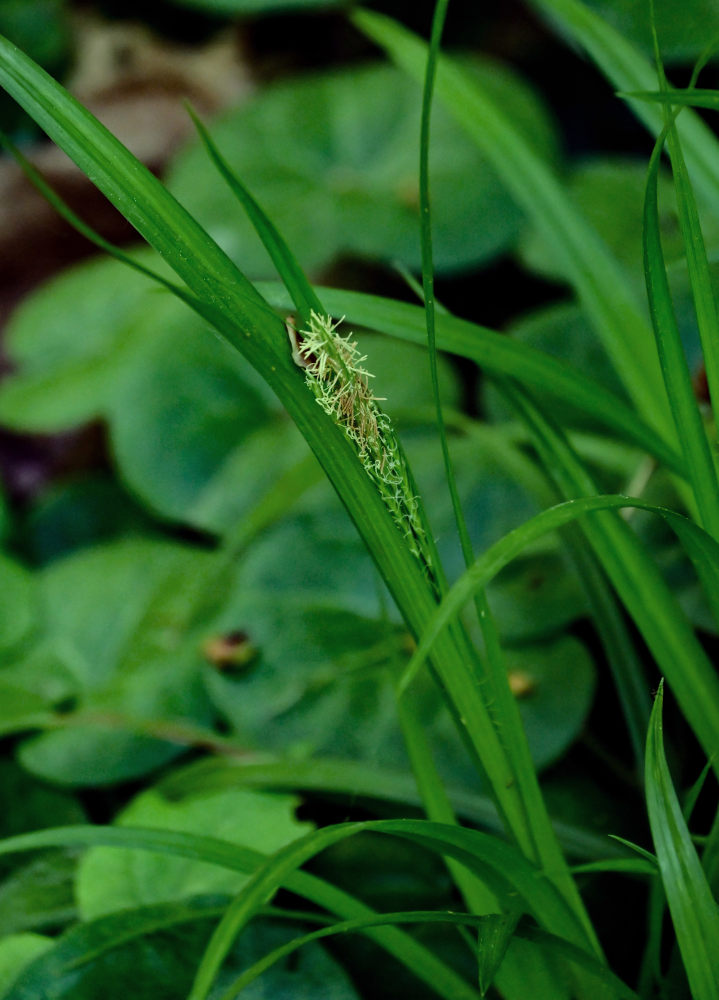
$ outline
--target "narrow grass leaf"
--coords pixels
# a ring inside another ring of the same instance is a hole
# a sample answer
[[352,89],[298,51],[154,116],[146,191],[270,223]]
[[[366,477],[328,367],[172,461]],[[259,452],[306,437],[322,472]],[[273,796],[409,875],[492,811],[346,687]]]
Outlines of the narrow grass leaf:
[[[533,855],[546,870],[554,870],[561,879],[566,896],[573,899],[578,913],[583,913],[582,902],[575,885],[568,873],[543,801],[517,703],[506,682],[507,671],[498,633],[484,590],[478,587],[473,594],[484,645],[485,668],[482,675],[488,681],[488,697],[520,790],[528,827],[534,842]],[[435,8],[424,74],[420,132],[419,182],[420,204],[420,233],[422,256],[422,282],[430,371],[437,426],[448,489],[465,564],[469,567],[473,560],[473,550],[459,495],[442,412],[436,354],[436,318],[432,245],[432,222],[430,202],[429,156],[431,109],[441,38],[449,0],[438,0]],[[425,739],[418,727],[408,727],[412,722],[408,718],[405,732],[414,734],[415,761],[426,774],[417,776],[429,799],[435,803],[434,818],[448,820],[450,806],[427,747],[420,762],[417,755],[424,749]],[[598,948],[589,919],[584,918],[586,930]],[[470,883],[465,887],[471,898],[477,894],[477,888]],[[486,890],[481,889],[477,902],[486,904]],[[456,873],[464,881],[463,872]],[[407,707],[399,708],[407,714]]]
[[647,863],[651,865],[655,871],[657,869],[658,863],[655,855],[635,843],[617,835],[610,835],[611,838],[631,850],[636,854],[645,859]]
[[468,565],[473,556],[469,534],[462,509],[451,459],[442,409],[437,362],[433,256],[432,247],[432,224],[430,200],[429,158],[431,109],[441,37],[446,17],[449,0],[437,0],[434,13],[424,76],[420,128],[419,184],[420,234],[422,265],[422,283],[429,364],[436,423],[443,459],[446,479],[464,559]]
[[665,519],[682,540],[691,535],[696,544],[691,546],[693,554],[698,555],[700,540],[703,544],[703,555],[707,562],[719,570],[719,544],[690,521],[677,513],[642,500],[618,495],[605,495],[568,500],[542,512],[504,536],[477,558],[473,564],[452,586],[427,624],[417,647],[406,667],[400,682],[401,692],[407,688],[430,653],[433,643],[441,632],[461,611],[476,589],[485,587],[493,577],[528,546],[540,538],[593,512],[632,507],[649,511]]
[[[237,761],[209,758],[200,760],[168,775],[156,786],[169,797],[174,798],[214,789],[241,786],[255,788],[317,792],[368,803],[375,801],[392,802],[415,808],[421,807],[422,803],[411,774],[384,766],[380,774],[376,768],[358,761],[335,758],[317,757],[306,760],[284,759],[251,759],[243,752]],[[447,792],[454,810],[462,817],[493,832],[501,833],[503,828],[491,798],[448,785]],[[553,826],[565,851],[575,858],[606,858],[612,847],[603,836],[560,820],[553,820]],[[226,746],[223,752],[229,756],[231,747]],[[618,859],[624,853],[617,850],[615,855]]]
[[517,913],[505,913],[489,914],[481,918],[478,928],[477,954],[478,958],[478,977],[480,992],[485,997],[496,977],[498,971],[505,957],[511,939],[515,931],[519,918]]
[[318,314],[325,314],[325,309],[284,239],[251,193],[230,167],[217,147],[208,131],[191,107],[187,105],[188,111],[194,123],[205,149],[220,173],[244,209],[267,250],[305,325],[309,323],[313,311]]
[[[396,708],[406,750],[426,817],[432,821],[452,824],[458,821],[447,789],[441,778],[434,759],[428,737],[411,698],[398,698]],[[477,914],[493,912],[497,909],[497,902],[491,891],[469,871],[453,859],[447,859],[446,864],[465,905],[470,912]]]
[[[658,85],[656,70],[641,52],[587,4],[578,0],[531,0],[532,6],[546,15],[572,41],[582,46],[617,90],[624,92],[655,92]],[[719,176],[715,167],[719,156],[719,143],[711,131],[698,116],[690,112],[683,116],[678,124],[691,173],[703,203],[713,212],[719,200]],[[630,102],[633,111],[655,137],[662,131],[664,123],[661,111],[646,100],[637,99]]]
[[621,92],[617,95],[624,98],[638,99],[669,106],[698,107],[710,110],[719,110],[719,90],[715,90],[703,88],[692,88],[688,89],[667,87],[667,89],[660,91],[645,91]]
[[[438,910],[436,911],[411,911],[379,914],[373,917],[340,922],[297,937],[264,956],[238,976],[226,990],[219,996],[217,1000],[235,1000],[243,990],[279,961],[308,944],[333,936],[361,932],[374,927],[403,924],[415,925],[444,923],[464,926],[477,927],[483,918],[468,914]],[[474,997],[481,995],[472,990]],[[467,983],[467,990],[471,988]]]
[[[153,851],[212,863],[249,874],[255,871],[267,861],[267,856],[257,851],[211,838],[174,831],[98,826],[68,826],[20,835],[0,841],[0,855],[56,847],[113,846]],[[397,928],[387,927],[366,931],[370,937],[446,1000],[477,1000],[477,993],[463,978],[426,948]],[[339,917],[348,919],[369,918],[376,915],[371,908],[333,885],[305,872],[295,872],[288,877],[285,888]]]
[[297,840],[278,851],[262,868],[257,870],[231,904],[208,944],[188,1000],[206,1000],[218,971],[239,932],[295,869],[326,848],[361,831],[371,831],[406,838],[438,854],[453,857],[481,877],[499,897],[505,897],[514,907],[514,900],[521,899],[521,903],[542,926],[561,930],[560,936],[580,946],[587,946],[587,936],[574,911],[548,879],[513,847],[488,835],[459,827],[418,820],[393,820],[342,824],[317,831]]
[[624,858],[625,859],[597,861],[572,866],[572,872],[576,875],[611,872],[617,874],[629,874],[642,876],[646,875],[653,876],[657,874],[656,863],[652,864],[648,861],[638,859]]
[[646,791],[649,820],[667,900],[678,943],[694,1000],[715,1000],[719,994],[719,907],[713,897],[684,819],[671,779],[663,748],[662,717],[663,690],[660,686],[652,716],[647,741],[646,766]]
[[[715,537],[719,537],[719,487],[714,463],[695,396],[670,292],[660,233],[658,202],[658,171],[664,138],[663,132],[654,149],[649,166],[644,205],[644,224],[643,241],[645,281],[660,362],[670,404],[681,445],[702,524]],[[697,254],[687,261],[691,267],[693,262],[696,278]]]
[[633,751],[636,775],[640,774],[643,768],[643,747],[651,706],[645,668],[616,595],[590,546],[580,529],[569,528],[562,532],[570,558],[576,566],[588,598],[591,614],[605,653]]
[[[669,679],[684,714],[709,758],[714,754],[719,723],[719,680],[702,647],[655,564],[627,523],[613,512],[590,513],[581,524],[598,558],[662,671]],[[540,458],[564,496],[590,495],[596,491],[593,481],[562,434],[525,394],[506,384],[503,388],[527,425]],[[696,525],[676,513],[670,518],[664,513],[699,568],[704,558],[707,573],[716,576],[716,559],[709,552],[716,543]],[[713,759],[714,770],[719,774],[719,760]],[[699,537],[704,540],[700,551]]]
[[[719,432],[719,320],[709,264],[697,206],[682,147],[682,142],[676,124],[676,117],[673,113],[669,119],[668,146],[671,159],[680,222],[689,276],[710,397],[717,404],[714,408],[714,426]],[[715,493],[714,508],[718,504]]]
[[[620,377],[644,419],[672,439],[674,434],[650,329],[620,267],[596,233],[570,202],[561,183],[515,128],[513,124],[468,73],[444,58],[438,63],[437,94],[458,122],[480,147],[516,200],[528,214],[561,260]],[[352,14],[353,23],[388,52],[391,58],[417,80],[424,74],[425,46],[422,41],[393,21],[377,13],[360,10]]]
[[[369,928],[385,924],[404,923],[412,924],[451,923],[459,927],[477,927],[480,931],[487,917],[441,911],[409,911],[405,913],[392,913],[380,914],[375,917],[340,922],[294,939],[266,956],[237,978],[218,1000],[234,1000],[241,990],[274,964],[307,944],[327,937],[356,932],[365,932]],[[514,934],[545,952],[557,955],[587,971],[597,980],[597,984],[609,987],[620,1000],[637,1000],[636,994],[589,953],[531,924],[518,923],[512,918]]]

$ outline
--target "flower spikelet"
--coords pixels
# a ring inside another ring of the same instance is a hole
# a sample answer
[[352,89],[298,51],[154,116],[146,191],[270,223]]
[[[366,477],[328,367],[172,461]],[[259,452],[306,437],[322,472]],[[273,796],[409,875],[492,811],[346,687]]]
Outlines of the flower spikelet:
[[354,446],[364,468],[377,487],[396,524],[410,542],[412,551],[429,571],[430,563],[417,499],[412,489],[404,457],[389,417],[377,404],[382,400],[373,394],[369,381],[375,377],[364,367],[365,359],[351,333],[343,337],[337,330],[342,320],[333,323],[331,317],[312,312],[308,328],[296,333],[288,323],[288,329],[293,345],[293,358],[304,369],[306,382],[322,409],[341,427]]

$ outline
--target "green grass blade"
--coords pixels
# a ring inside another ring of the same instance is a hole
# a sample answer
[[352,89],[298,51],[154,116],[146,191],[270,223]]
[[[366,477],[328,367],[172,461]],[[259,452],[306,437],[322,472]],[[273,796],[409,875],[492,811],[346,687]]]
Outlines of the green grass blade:
[[[531,0],[532,5],[547,16],[568,37],[582,46],[616,89],[625,92],[654,92],[658,85],[656,71],[642,53],[588,6],[578,0]],[[703,203],[713,212],[719,200],[719,176],[715,167],[719,156],[719,144],[709,128],[696,115],[689,113],[682,117],[679,127],[692,176]],[[633,111],[655,137],[662,131],[664,123],[660,109],[643,100],[632,100],[631,105]]]
[[312,311],[320,314],[325,313],[325,309],[285,241],[264,211],[247,188],[232,170],[218,149],[204,125],[188,104],[188,109],[205,149],[220,173],[244,209],[268,252],[294,303],[305,326],[309,323]]
[[[241,990],[273,965],[307,944],[327,937],[355,932],[362,932],[371,927],[397,923],[416,924],[451,923],[460,926],[476,927],[481,933],[488,918],[442,911],[410,911],[403,913],[385,913],[376,917],[341,922],[298,937],[265,956],[234,981],[218,1000],[234,1000]],[[515,919],[492,915],[503,923],[512,934],[537,946],[544,952],[552,952],[588,971],[598,980],[598,985],[609,987],[620,1000],[637,1000],[637,995],[591,955],[561,939],[533,927],[517,926]],[[487,969],[490,973],[485,984],[488,989],[493,978],[491,970]],[[493,964],[501,964],[502,955],[497,955]],[[482,985],[482,977],[480,972],[480,988]],[[497,942],[500,947],[503,942]]]
[[[672,439],[674,434],[650,328],[621,269],[596,233],[575,209],[560,182],[496,104],[481,89],[470,75],[448,60],[442,60],[438,67],[437,94],[452,115],[482,150],[516,200],[533,220],[563,264],[620,377],[644,419]],[[393,21],[374,12],[358,11],[352,15],[353,23],[388,52],[392,59],[416,79],[421,79],[424,71],[425,44]]]
[[453,857],[473,871],[513,907],[516,899],[544,927],[551,926],[562,931],[561,936],[581,947],[587,945],[587,939],[573,912],[551,883],[514,848],[488,835],[458,827],[417,820],[392,820],[337,825],[314,832],[281,849],[250,879],[233,901],[209,942],[188,1000],[206,1000],[217,973],[236,937],[258,910],[298,867],[331,845],[364,830],[404,837],[438,854]]
[[[498,634],[484,591],[478,588],[473,594],[483,639],[486,664],[484,676],[489,683],[489,695],[521,793],[528,828],[532,831],[536,856],[547,869],[565,872],[565,893],[574,896],[577,908],[581,911],[581,902],[573,882],[568,876],[543,803],[517,703],[506,682],[507,672]],[[430,200],[429,155],[431,106],[441,37],[449,0],[438,0],[435,8],[424,76],[421,117],[419,185],[420,197],[420,231],[422,255],[422,279],[429,360],[436,419],[446,477],[465,564],[472,565],[473,551],[459,496],[448,443],[440,396],[436,354],[435,309]],[[432,806],[430,817],[446,821],[451,818],[451,809],[421,733],[412,724],[411,711],[400,705],[400,714],[406,715],[404,728],[414,752],[415,772],[429,802]],[[469,898],[483,908],[492,903],[483,887],[479,889],[458,872]]]
[[676,125],[676,119],[672,116],[668,136],[668,145],[671,161],[682,233],[689,275],[710,396],[718,404],[714,408],[714,423],[719,433],[719,317],[715,300],[709,264],[695,197],[684,157],[680,135]]
[[420,231],[422,266],[422,283],[430,374],[435,412],[435,417],[449,492],[464,559],[468,565],[473,557],[471,544],[460,500],[450,453],[440,395],[436,347],[436,313],[434,289],[434,275],[430,197],[429,160],[431,110],[439,49],[449,0],[437,0],[435,7],[424,75],[420,129],[419,185]]
[[648,875],[652,876],[656,875],[657,868],[656,863],[652,863],[638,859],[623,858],[616,860],[607,860],[577,865],[572,866],[572,873],[577,874],[586,874],[610,872],[624,874],[632,874],[640,876]]
[[[460,926],[476,927],[481,932],[487,918],[444,911],[410,911],[403,913],[386,913],[374,917],[340,922],[296,938],[261,959],[234,981],[218,1000],[233,1000],[243,988],[276,963],[307,944],[327,937],[355,932],[362,932],[371,927],[397,923],[414,924],[451,923]],[[541,948],[558,954],[592,973],[600,984],[611,988],[620,1000],[637,1000],[637,995],[588,953],[535,927],[513,926],[517,922],[513,920],[509,928],[513,934]],[[493,915],[504,922],[507,918]]]
[[518,920],[518,915],[510,913],[499,914],[495,913],[484,917],[478,929],[478,942],[477,946],[478,962],[478,977],[481,994],[485,996],[495,980],[497,973],[505,958],[510,941],[514,934]]
[[[102,826],[67,826],[17,836],[0,841],[0,855],[24,851],[61,847],[113,846],[158,852],[216,864],[232,870],[250,874],[267,861],[267,856],[255,850],[215,839],[174,831]],[[399,929],[390,927],[367,931],[368,935],[446,1000],[477,1000],[477,994],[464,979],[431,952]],[[305,872],[293,872],[285,883],[287,889],[339,917],[349,919],[374,916],[374,911],[349,894],[322,880]]]
[[709,110],[719,110],[719,90],[703,88],[677,88],[668,87],[663,91],[638,91],[622,93],[618,95],[624,98],[641,100],[668,106],[697,107]]
[[[539,388],[576,409],[578,413],[586,414],[625,440],[633,443],[656,457],[659,462],[682,475],[683,459],[667,441],[637,415],[626,403],[568,364],[487,328],[449,315],[439,314],[437,318],[438,348],[476,362],[489,374],[495,376],[510,375],[527,386]],[[331,315],[344,316],[353,324],[366,326],[402,340],[423,345],[426,341],[424,310],[418,306],[366,294],[321,287],[319,293]],[[291,308],[292,303],[286,291],[277,284],[259,283],[258,287],[277,308]]]
[[576,567],[588,598],[591,615],[603,646],[633,751],[636,774],[641,774],[643,766],[643,749],[650,710],[649,688],[644,667],[615,594],[582,532],[570,528],[562,533],[569,556]]
[[413,925],[444,923],[478,927],[482,918],[471,915],[439,910],[440,911],[411,911],[379,914],[373,917],[340,922],[297,937],[264,956],[247,969],[219,996],[217,1000],[235,1000],[243,990],[274,965],[308,944],[333,936],[361,932],[369,928],[388,925],[408,924]]
[[[379,773],[376,767],[352,760],[322,757],[305,760],[248,758],[244,749],[238,745],[236,749],[243,751],[237,760],[221,760],[215,757],[199,760],[163,778],[157,787],[171,799],[213,789],[240,787],[322,793],[356,802],[389,802],[412,808],[421,808],[422,802],[411,774],[385,767]],[[463,818],[496,833],[502,833],[502,826],[491,798],[451,786],[447,790],[454,811]],[[565,851],[575,858],[605,858],[611,854],[611,847],[603,836],[556,819],[552,824]],[[231,758],[231,749],[226,743],[223,752]],[[617,849],[614,855],[618,859],[624,854]]]
[[663,689],[660,685],[651,720],[646,747],[646,798],[651,830],[667,900],[678,943],[694,1000],[715,1000],[719,995],[719,907],[713,897],[689,833],[672,783],[663,748],[662,718]]
[[[545,510],[504,536],[478,557],[469,569],[453,584],[428,623],[418,645],[406,667],[400,682],[400,691],[406,690],[427,658],[437,637],[461,611],[476,590],[484,587],[517,556],[539,539],[593,512],[636,507],[661,515],[672,523],[682,515],[641,500],[621,495],[606,495],[572,499]],[[714,543],[714,556],[719,567],[719,545]],[[712,543],[712,539],[706,536],[706,543]]]
[[[397,698],[397,711],[404,742],[426,817],[435,822],[455,824],[457,819],[449,794],[438,772],[427,736],[410,699]],[[462,865],[452,859],[447,859],[447,867],[468,910],[476,914],[495,912],[498,906],[496,899],[489,889]]]
[[[669,680],[683,712],[708,756],[713,757],[719,726],[719,680],[703,649],[655,564],[628,525],[615,514],[598,512],[587,517],[582,526],[601,564],[648,646],[661,670]],[[531,431],[535,447],[543,463],[565,496],[572,497],[597,493],[594,483],[561,433],[525,394],[520,393],[509,386],[504,389]],[[674,514],[671,523],[699,570],[708,574],[707,580],[715,579],[714,558],[708,555],[702,567],[702,552],[715,544],[711,537],[702,532],[703,546],[694,537],[702,530],[680,515]],[[719,772],[719,760],[713,759],[714,770]]]
[[[650,161],[645,195],[643,244],[645,281],[660,362],[671,408],[683,451],[701,522],[713,536],[719,537],[719,489],[714,462],[696,400],[672,301],[661,240],[658,204],[658,171],[664,137],[663,133],[656,144]],[[698,264],[698,247],[697,252],[687,259],[696,280]],[[683,215],[687,215],[687,207],[685,203]]]

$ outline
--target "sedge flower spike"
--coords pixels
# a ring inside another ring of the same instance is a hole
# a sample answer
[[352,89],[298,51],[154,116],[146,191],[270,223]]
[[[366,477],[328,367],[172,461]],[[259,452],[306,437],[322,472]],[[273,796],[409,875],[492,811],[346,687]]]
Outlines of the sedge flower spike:
[[388,415],[378,405],[382,398],[373,395],[370,385],[373,375],[363,367],[366,357],[362,355],[351,334],[343,336],[336,331],[342,320],[334,323],[331,318],[312,311],[307,329],[297,331],[290,318],[287,323],[294,362],[304,370],[305,381],[321,408],[342,428],[354,447],[363,467],[376,486],[394,521],[410,544],[411,550],[431,576],[431,560],[428,554],[418,501],[413,491],[404,456]]

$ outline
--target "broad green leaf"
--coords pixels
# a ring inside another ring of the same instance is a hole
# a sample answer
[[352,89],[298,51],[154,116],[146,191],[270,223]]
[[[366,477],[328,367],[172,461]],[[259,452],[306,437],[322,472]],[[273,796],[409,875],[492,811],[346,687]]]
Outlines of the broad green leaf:
[[[207,334],[206,324],[165,292],[154,289],[143,275],[135,275],[117,261],[90,262],[67,272],[32,295],[15,315],[9,334],[10,348],[18,370],[0,389],[0,420],[20,430],[55,430],[73,426],[84,420],[102,417],[109,423],[111,445],[123,479],[143,501],[165,517],[188,521],[203,529],[225,529],[235,517],[230,495],[252,485],[252,452],[245,457],[242,446],[265,424],[278,403],[239,355]],[[78,319],[71,303],[81,299],[83,336],[77,337]],[[223,505],[217,497],[222,490],[229,496]],[[273,435],[281,439],[283,431],[274,426]]]
[[0,995],[5,997],[14,983],[23,971],[32,961],[52,947],[52,939],[38,934],[30,933],[23,933],[9,936],[0,940]]
[[662,722],[663,691],[660,687],[653,711],[647,740],[645,781],[649,820],[663,884],[678,943],[694,1000],[711,1000],[719,994],[719,961],[715,944],[719,938],[719,907],[711,892],[682,814],[664,754]]
[[[391,668],[403,651],[406,637],[395,629],[383,628],[380,621],[360,618],[334,606],[283,600],[280,608],[271,596],[265,601],[248,601],[234,622],[246,632],[258,655],[242,672],[209,672],[206,683],[217,712],[229,721],[238,738],[262,751],[282,752],[304,759],[323,754],[403,769],[408,763],[396,717]],[[558,757],[577,736],[591,705],[595,671],[586,649],[576,640],[566,636],[526,645],[507,653],[508,666],[523,690],[520,706],[535,766],[542,768]],[[437,700],[433,682],[428,678],[416,692],[416,712],[432,743],[440,770],[447,781],[456,787],[472,784],[472,769],[445,706]],[[342,723],[348,717],[354,721],[350,728]]]
[[491,607],[503,637],[508,643],[523,645],[550,641],[585,615],[588,609],[586,598],[575,573],[561,552],[550,551],[518,559],[487,585],[487,590]]
[[78,919],[73,890],[77,858],[74,851],[47,851],[39,856],[17,866],[0,884],[0,936],[30,931],[54,930]]
[[[224,623],[232,628],[232,613],[248,619],[241,605],[267,592],[288,601],[291,606],[299,606],[298,596],[301,592],[314,604],[342,607],[370,619],[380,615],[376,577],[348,519],[326,487],[317,487],[298,500],[294,515],[266,531],[245,554],[229,604]],[[467,510],[473,544],[481,550],[538,509],[518,480],[525,469],[517,459],[519,449],[489,428],[475,428],[467,424],[452,443],[462,498]],[[580,595],[576,595],[576,580],[550,546],[524,564],[521,571],[501,581],[497,587],[497,603],[501,626],[513,640],[529,639],[559,631],[585,608]],[[460,570],[460,554],[451,533],[452,514],[438,457],[437,444],[423,427],[403,438],[430,518],[439,537],[439,552],[450,576]],[[550,569],[557,580],[557,595],[549,592],[549,577],[538,579]],[[390,369],[387,392],[394,398],[400,393],[392,391],[398,380]],[[384,394],[384,371],[375,380],[378,393]],[[295,557],[289,564],[285,554],[291,548]]]
[[25,687],[0,679],[0,700],[2,704],[2,709],[0,713],[0,734],[8,736],[47,724],[50,720],[49,713],[45,710],[49,707],[45,699],[27,691]]
[[42,565],[71,554],[75,550],[111,541],[125,534],[152,534],[153,527],[144,512],[109,474],[90,473],[51,486],[39,496],[28,512],[24,527],[24,546],[35,565]]
[[135,333],[143,345],[134,355],[132,371],[115,389],[108,406],[112,449],[121,474],[129,486],[150,506],[166,516],[180,520],[203,501],[203,496],[245,439],[267,422],[268,410],[264,400],[248,382],[236,353],[215,339],[202,335],[204,324],[168,296],[163,296],[165,308],[156,309],[137,323]]
[[40,638],[36,644],[28,644],[14,655],[10,653],[0,669],[0,681],[9,693],[13,688],[19,694],[21,708],[24,697],[26,707],[35,704],[45,707],[69,705],[77,692],[77,656],[75,650],[61,637]]
[[20,751],[23,765],[47,778],[69,784],[104,784],[141,774],[178,754],[178,746],[115,728],[112,714],[118,711],[140,720],[158,718],[208,720],[208,704],[200,683],[201,657],[190,631],[198,595],[194,588],[200,587],[212,555],[160,540],[127,539],[81,551],[49,565],[40,576],[46,634],[63,643],[66,666],[74,671],[77,705],[95,719],[92,723],[35,736],[24,742]]
[[580,734],[592,706],[595,682],[595,668],[586,647],[572,636],[565,635],[559,639],[507,650],[506,663],[510,679],[515,685],[521,714],[535,766],[542,769],[560,757]]
[[[68,271],[30,296],[16,313],[9,329],[10,350],[18,370],[0,389],[0,419],[19,430],[66,428],[81,420],[101,416],[109,423],[112,449],[121,475],[137,496],[162,515],[214,531],[230,528],[246,511],[249,498],[268,488],[270,478],[305,454],[298,437],[281,420],[269,418],[277,403],[243,359],[206,333],[205,324],[174,299],[116,261],[92,262]],[[378,337],[362,336],[362,345],[377,372],[391,411],[428,397],[428,382],[420,349]],[[83,300],[82,325],[90,334],[79,339],[71,306],[86,285],[92,290]],[[445,398],[453,404],[457,399],[457,380],[448,365],[442,365]],[[85,522],[79,512],[73,520],[76,533]],[[136,254],[138,262],[148,254]]]
[[18,645],[28,634],[37,620],[37,596],[35,583],[30,572],[18,562],[4,554],[0,553],[0,589],[2,593],[0,604],[0,651],[9,650]]
[[[88,920],[115,911],[158,903],[188,900],[191,896],[235,894],[247,879],[238,873],[230,874],[215,866],[185,859],[98,847],[88,852],[79,864],[76,886],[78,904],[83,919]],[[216,791],[171,803],[152,788],[138,795],[120,814],[115,822],[122,826],[141,826],[214,836],[270,853],[307,832],[310,825],[294,820],[295,800],[285,796],[269,795],[242,789]]]
[[[347,252],[388,263],[398,260],[411,267],[420,266],[417,232],[419,221],[416,152],[420,94],[400,72],[388,66],[366,66],[276,84],[236,111],[225,113],[209,130],[221,156],[270,216],[304,269],[315,272]],[[437,268],[454,271],[490,259],[514,241],[522,219],[494,172],[444,111],[436,110],[431,157],[436,223],[434,237]],[[177,158],[167,185],[252,278],[275,275],[267,253],[243,211],[203,149],[198,147]],[[552,157],[553,140],[545,112],[530,89],[506,69],[486,60],[471,65],[471,70],[509,110],[533,147]]]
[[147,298],[148,280],[109,259],[98,259],[64,272],[27,297],[13,315],[6,329],[7,349],[16,371],[11,377],[4,379],[0,393],[0,423],[17,429],[47,431],[62,430],[105,414],[108,400],[132,364],[137,344],[135,333],[140,319],[162,305],[161,293],[154,292],[149,303]]
[[7,837],[46,826],[49,817],[62,824],[72,824],[84,821],[84,812],[78,801],[68,793],[51,787],[28,776],[13,762],[4,758],[0,763],[0,801],[12,804],[12,808],[4,808],[0,813],[0,836]]
[[[191,983],[193,966],[207,936],[211,920],[219,914],[217,904],[198,901],[182,904],[149,906],[125,911],[82,924],[63,935],[54,946],[26,969],[7,999],[92,1000],[100,994],[110,1000],[120,1000],[129,993],[140,1000],[149,1000],[160,995],[182,997]],[[316,943],[292,963],[281,963],[270,972],[264,987],[281,1000],[314,1000],[324,988],[340,1000],[358,1000],[346,974]],[[263,920],[252,927],[234,949],[226,973],[228,982],[241,969],[298,932],[296,927],[279,925]],[[249,1000],[259,1000],[264,992],[251,987],[246,994]]]

